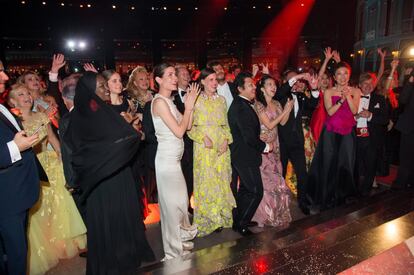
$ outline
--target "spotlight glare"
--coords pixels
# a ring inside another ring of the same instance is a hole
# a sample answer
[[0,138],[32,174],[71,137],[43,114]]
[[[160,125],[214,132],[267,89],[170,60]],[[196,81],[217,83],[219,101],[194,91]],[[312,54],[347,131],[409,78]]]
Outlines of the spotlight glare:
[[67,43],[67,46],[72,49],[75,47],[75,41],[71,40],[70,39]]
[[414,56],[414,47],[412,47],[411,49],[410,47],[409,54],[410,56]]
[[116,9],[116,5],[112,5],[112,8],[115,9]]
[[87,4],[87,7],[90,8],[91,8],[91,4]]
[[46,2],[44,1],[43,0],[42,5],[46,5]]
[[131,10],[135,10],[135,6],[131,6]]
[[180,11],[181,11],[181,7],[178,7],[177,10]]
[[86,47],[86,42],[84,41],[79,41],[78,46],[80,49],[85,49]]
[[167,10],[167,7],[165,6],[164,5],[163,10]]
[[65,3],[62,2],[60,5],[63,7],[64,5],[65,7]]
[[193,8],[196,10],[198,10],[198,7]]
[[268,9],[272,9],[271,8],[270,4],[269,6],[267,6]]
[[26,4],[26,1],[21,1],[21,4],[24,4],[22,5]]
[[80,8],[83,8],[83,4],[80,4]]
[[224,6],[224,10],[227,10],[229,8],[225,7]]

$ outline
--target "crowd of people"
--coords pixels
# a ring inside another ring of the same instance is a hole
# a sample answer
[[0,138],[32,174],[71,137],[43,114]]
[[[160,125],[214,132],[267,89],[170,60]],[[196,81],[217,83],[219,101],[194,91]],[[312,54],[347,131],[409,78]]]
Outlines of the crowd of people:
[[62,54],[54,55],[48,77],[42,81],[37,73],[28,70],[12,82],[0,61],[0,242],[0,255],[7,255],[7,262],[0,262],[0,270],[12,275],[45,273],[62,259],[69,258],[87,249],[87,274],[133,274],[142,262],[156,261],[146,238],[144,220],[148,213],[147,202],[159,203],[164,254],[163,261],[190,253],[194,246],[192,240],[231,228],[245,237],[253,234],[249,227],[258,226],[287,227],[292,220],[290,209],[292,199],[297,198],[297,205],[306,216],[369,196],[378,176],[387,175],[398,150],[399,170],[394,190],[413,186],[414,129],[414,73],[411,67],[403,71],[403,81],[398,81],[398,60],[392,60],[390,70],[384,71],[385,52],[378,50],[381,60],[379,72],[362,72],[356,84],[351,82],[351,67],[341,60],[338,52],[326,47],[325,59],[318,71],[312,67],[306,72],[288,69],[280,76],[270,70],[268,65],[254,65],[252,71],[243,71],[239,65],[230,73],[217,61],[209,62],[206,68],[190,72],[185,66],[162,63],[155,66],[151,72],[139,66],[132,71],[126,80],[115,70],[98,71],[92,64],[85,64],[83,73],[62,74],[66,61]]

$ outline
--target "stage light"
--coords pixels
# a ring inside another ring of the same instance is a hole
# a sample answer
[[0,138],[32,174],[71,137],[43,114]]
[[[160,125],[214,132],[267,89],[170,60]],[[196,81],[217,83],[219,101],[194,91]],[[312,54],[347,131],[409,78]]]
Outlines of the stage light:
[[227,7],[224,7],[224,10],[227,11]]
[[131,10],[135,10],[135,6],[131,6]]
[[305,6],[304,3],[299,4],[302,6],[300,7],[304,7]]
[[163,10],[167,10],[167,7],[165,6],[164,5]]
[[24,4],[22,5],[26,4],[26,1],[21,1],[21,4]]
[[75,45],[75,41],[71,40],[70,39],[67,43],[67,46],[72,49],[74,48],[76,44]]
[[397,58],[399,54],[399,51],[397,50],[393,51],[392,52],[392,56],[395,58]]
[[179,11],[181,11],[181,8],[179,7],[176,9]]
[[361,55],[363,54],[363,50],[358,50],[357,53]]
[[46,2],[44,1],[43,0],[42,5],[46,5]]
[[63,7],[64,5],[65,7],[65,3],[62,2],[60,5]]
[[251,7],[254,9],[256,9],[256,6]]
[[84,41],[79,41],[78,46],[80,49],[85,49],[86,47],[86,42]]
[[351,53],[350,56],[352,58],[354,58],[354,54]]
[[90,8],[91,8],[91,4],[87,4],[87,7]]
[[116,9],[116,5],[112,5],[112,8],[115,9]]
[[271,8],[270,4],[269,6],[267,6],[268,9],[272,9]]
[[80,4],[80,8],[83,8],[83,4]]
[[198,7],[193,8],[196,10],[198,10]]
[[414,47],[411,47],[409,50],[409,54],[410,56],[414,56]]

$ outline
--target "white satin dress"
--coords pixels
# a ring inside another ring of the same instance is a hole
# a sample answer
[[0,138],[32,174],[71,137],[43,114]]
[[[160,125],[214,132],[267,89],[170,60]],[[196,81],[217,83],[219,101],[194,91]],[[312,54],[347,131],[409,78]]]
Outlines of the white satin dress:
[[[158,195],[158,199],[161,216],[161,223],[162,237],[165,256],[163,260],[171,259],[188,253],[193,247],[192,239],[194,239],[197,233],[197,226],[190,223],[188,212],[188,200],[187,189],[180,162],[184,151],[184,143],[182,138],[177,138],[160,117],[154,115],[152,111],[153,106],[151,106],[152,117],[158,144],[155,160],[155,167]],[[171,99],[156,93],[152,103],[156,100],[164,100],[168,105],[171,112],[179,123],[182,117]]]

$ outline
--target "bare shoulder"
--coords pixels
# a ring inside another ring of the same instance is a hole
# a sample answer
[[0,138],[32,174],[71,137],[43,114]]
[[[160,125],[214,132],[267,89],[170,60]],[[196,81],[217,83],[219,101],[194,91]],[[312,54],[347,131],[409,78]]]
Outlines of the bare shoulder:
[[355,87],[351,87],[351,92],[354,96],[355,95],[359,96],[361,94],[361,90],[360,89]]

